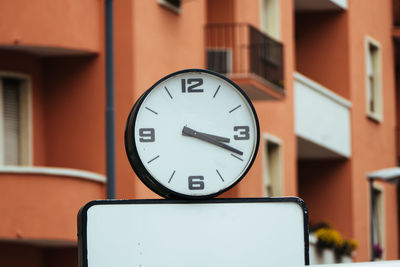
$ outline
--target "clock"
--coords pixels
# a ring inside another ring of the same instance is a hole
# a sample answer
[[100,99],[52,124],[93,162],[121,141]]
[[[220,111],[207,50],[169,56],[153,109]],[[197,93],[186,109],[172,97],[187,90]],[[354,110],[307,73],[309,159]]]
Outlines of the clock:
[[238,183],[246,174],[253,163],[257,153],[259,144],[259,123],[254,107],[249,99],[240,87],[226,77],[208,70],[198,69],[187,69],[170,74],[157,82],[142,95],[134,105],[129,115],[125,131],[125,148],[130,164],[137,175],[146,186],[159,195],[168,198],[204,199],[214,197],[228,190]]

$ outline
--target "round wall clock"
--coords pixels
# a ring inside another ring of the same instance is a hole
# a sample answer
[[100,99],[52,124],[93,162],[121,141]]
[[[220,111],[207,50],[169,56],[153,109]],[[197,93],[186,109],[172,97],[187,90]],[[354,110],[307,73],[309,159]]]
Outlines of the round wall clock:
[[246,174],[253,163],[259,146],[259,125],[256,113],[252,104],[241,88],[224,76],[207,70],[197,69],[189,69],[173,73],[163,78],[157,82],[140,97],[133,107],[128,118],[125,133],[125,146],[128,158],[133,169],[142,182],[159,195],[169,198],[209,198],[219,195],[237,184]]

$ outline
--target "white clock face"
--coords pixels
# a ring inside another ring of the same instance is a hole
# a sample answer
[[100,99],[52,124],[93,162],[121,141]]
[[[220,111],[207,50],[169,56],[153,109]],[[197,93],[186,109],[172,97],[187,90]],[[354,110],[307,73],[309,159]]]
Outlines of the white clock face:
[[[136,104],[128,120],[127,133],[132,130],[134,134],[127,137],[133,139],[134,153],[128,152],[128,157],[134,157],[131,163],[139,177],[149,186],[158,193],[165,196],[195,197],[214,196],[228,189],[241,179],[250,167],[257,151],[259,139],[259,132],[258,123],[254,109],[240,89],[223,77],[207,71],[199,70],[188,70],[176,73],[162,80],[150,89]],[[137,169],[136,164],[144,165]]]

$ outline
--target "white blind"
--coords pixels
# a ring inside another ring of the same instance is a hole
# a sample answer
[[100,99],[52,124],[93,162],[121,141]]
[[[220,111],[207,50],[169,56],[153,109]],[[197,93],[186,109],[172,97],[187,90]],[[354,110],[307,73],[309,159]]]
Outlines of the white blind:
[[7,78],[2,80],[3,82],[3,109],[4,143],[4,165],[20,165],[20,141],[20,98],[20,81],[16,79],[11,79]]

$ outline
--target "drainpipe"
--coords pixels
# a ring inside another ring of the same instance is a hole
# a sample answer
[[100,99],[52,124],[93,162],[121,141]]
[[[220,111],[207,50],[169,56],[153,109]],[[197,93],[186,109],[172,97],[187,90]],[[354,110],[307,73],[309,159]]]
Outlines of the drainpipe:
[[114,103],[114,62],[113,39],[113,0],[105,0],[105,61],[106,83],[106,165],[107,187],[107,199],[114,199],[116,194],[115,183],[115,123],[114,116],[115,112]]

